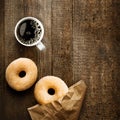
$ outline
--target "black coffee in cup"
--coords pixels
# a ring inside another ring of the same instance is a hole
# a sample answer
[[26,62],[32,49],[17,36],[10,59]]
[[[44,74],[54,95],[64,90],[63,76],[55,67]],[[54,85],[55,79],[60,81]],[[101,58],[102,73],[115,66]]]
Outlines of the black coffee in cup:
[[19,41],[23,42],[22,43],[27,45],[36,43],[40,38],[41,36],[41,31],[42,31],[41,27],[37,21],[31,19],[28,19],[24,20],[18,25],[17,30],[16,32],[18,37]]

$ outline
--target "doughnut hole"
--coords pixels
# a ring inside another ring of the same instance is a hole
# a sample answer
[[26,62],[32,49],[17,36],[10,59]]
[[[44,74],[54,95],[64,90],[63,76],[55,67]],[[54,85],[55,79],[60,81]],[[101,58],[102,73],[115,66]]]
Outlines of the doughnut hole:
[[26,72],[24,71],[20,71],[19,73],[19,77],[23,78],[24,77],[26,76]]
[[51,88],[48,89],[48,94],[50,95],[54,95],[55,93],[55,89]]

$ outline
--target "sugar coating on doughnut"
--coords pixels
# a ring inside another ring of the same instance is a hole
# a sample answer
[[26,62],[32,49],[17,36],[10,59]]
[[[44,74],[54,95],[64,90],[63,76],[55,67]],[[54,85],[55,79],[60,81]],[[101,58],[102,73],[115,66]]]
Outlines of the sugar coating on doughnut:
[[62,97],[65,96],[68,91],[68,88],[64,81],[57,77],[53,76],[46,76],[42,78],[36,83],[34,91],[34,95],[36,99],[39,104],[46,104],[51,102],[57,100]]
[[10,63],[6,69],[6,80],[9,86],[15,90],[18,91],[22,91],[27,89],[31,87],[35,82],[37,78],[37,73],[38,73],[36,64],[30,59],[26,58],[19,58],[15,60]]

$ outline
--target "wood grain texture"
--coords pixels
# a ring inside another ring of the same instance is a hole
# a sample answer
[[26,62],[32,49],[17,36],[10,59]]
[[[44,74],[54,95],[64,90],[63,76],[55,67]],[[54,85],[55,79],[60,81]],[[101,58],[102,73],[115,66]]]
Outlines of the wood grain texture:
[[[114,6],[112,5],[116,3],[112,1],[106,1],[88,0],[90,1],[84,0],[75,0],[73,4],[73,19],[73,57],[74,63],[73,68],[74,66],[74,78],[76,81],[80,79],[82,79],[86,82],[88,86],[86,98],[80,116],[80,120],[116,120],[120,119],[119,112],[120,104],[118,104],[119,98],[120,100],[120,94],[116,91],[119,91],[120,87],[117,87],[116,84],[118,84],[118,80],[116,78],[118,74],[120,74],[119,60],[120,51],[119,47],[120,43],[116,41],[116,34],[119,35],[118,28],[116,32],[116,26],[115,28],[113,18],[118,21],[118,18],[116,18],[118,14]],[[117,97],[115,99],[115,96],[119,96]],[[117,14],[116,16],[113,14]]]
[[52,67],[53,75],[57,76],[63,79],[68,85],[69,87],[73,82],[73,78],[72,57],[72,52],[73,54],[72,47],[72,0],[67,0],[63,1],[59,0],[56,0],[52,2],[52,36]]
[[[2,0],[0,2],[0,49],[1,54],[0,57],[0,69],[1,67],[0,76],[1,76],[0,83],[0,115],[2,116],[2,120],[31,120],[31,119],[27,111],[27,107],[31,107],[37,103],[33,95],[34,85],[29,89],[25,91],[21,92],[17,92],[11,89],[6,82],[5,77],[5,71],[10,62],[20,57],[26,57],[31,59],[35,62],[38,67],[38,80],[43,76],[50,75],[54,75],[60,77],[70,86],[80,80],[84,80],[88,86],[85,99],[81,110],[79,120],[120,120],[120,82],[119,78],[120,72],[120,8],[120,0],[53,0]],[[14,36],[14,28],[18,20],[26,16],[32,16],[38,18],[43,24],[45,29],[45,33],[44,37],[42,41],[45,44],[46,48],[44,51],[40,51],[35,47],[25,47],[19,44],[16,40]]]
[[4,115],[2,114],[4,114],[3,107],[3,90],[4,92],[3,88],[4,82],[3,83],[4,77],[4,64],[5,66],[4,59],[5,55],[4,54],[4,4],[3,0],[1,0],[0,3],[0,12],[1,10],[0,15],[1,16],[0,23],[0,54],[1,52],[0,57],[0,69],[1,67],[0,73],[0,77],[1,75],[0,80],[0,114]]

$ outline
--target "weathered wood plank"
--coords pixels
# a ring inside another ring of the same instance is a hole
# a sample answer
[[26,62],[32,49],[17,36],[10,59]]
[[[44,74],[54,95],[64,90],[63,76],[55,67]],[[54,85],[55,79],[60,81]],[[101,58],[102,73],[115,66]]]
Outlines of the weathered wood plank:
[[120,35],[120,34],[117,29],[117,33],[115,34],[115,28],[113,23],[113,19],[119,19],[113,15],[113,11],[118,15],[114,10],[113,5],[113,1],[106,1],[88,0],[90,1],[84,0],[74,0],[73,3],[73,47],[74,73],[74,77],[75,81],[82,79],[87,83],[88,87],[85,101],[84,102],[83,108],[80,114],[80,120],[115,120],[119,119],[117,112],[120,107],[114,97],[114,96],[118,95],[120,100],[120,93],[117,92],[120,88],[116,88],[116,84],[118,83],[117,76],[120,72],[120,67],[118,67],[119,63],[118,59],[120,59],[120,51],[119,47],[120,43],[116,42],[116,34]]
[[39,0],[36,4],[37,9],[35,13],[37,14],[35,15],[39,17],[38,18],[42,21],[45,31],[44,37],[42,41],[45,44],[46,48],[46,49],[40,52],[41,51],[38,51],[38,55],[39,55],[37,62],[38,63],[39,77],[40,78],[47,75],[51,75],[52,73],[52,46],[51,41],[52,43],[51,34],[51,10],[52,0],[46,0],[42,1],[44,0]]
[[[4,114],[4,110],[3,99],[4,101],[3,97],[3,93],[4,89],[3,90],[4,76],[4,66],[5,68],[4,60],[5,56],[4,51],[4,0],[1,0],[0,3],[0,17],[1,15],[0,22],[0,69],[1,67],[0,73],[0,77],[1,75],[0,80],[0,114]],[[1,118],[2,120],[2,117]]]
[[63,79],[69,86],[74,83],[73,78],[72,60],[72,0],[67,0],[63,1],[59,0],[54,0],[52,3],[52,27],[51,25],[52,33],[52,66],[53,75],[57,76]]

